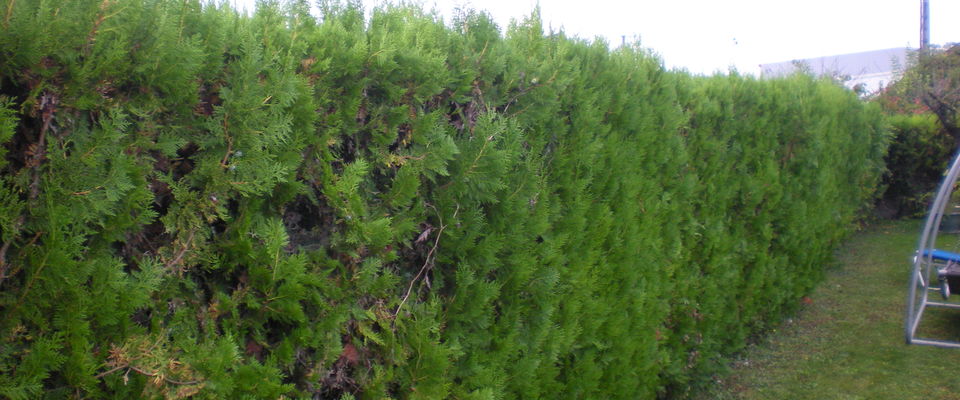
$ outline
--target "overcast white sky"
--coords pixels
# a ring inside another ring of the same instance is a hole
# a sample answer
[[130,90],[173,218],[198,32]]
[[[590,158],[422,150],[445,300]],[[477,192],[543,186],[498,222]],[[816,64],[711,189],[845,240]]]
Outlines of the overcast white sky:
[[[545,25],[585,38],[604,37],[613,46],[620,45],[622,35],[628,39],[639,38],[642,46],[659,53],[668,67],[684,68],[694,73],[726,72],[731,65],[743,73],[758,73],[760,64],[899,47],[917,47],[919,43],[920,0],[585,0],[420,0],[427,8],[434,7],[449,21],[454,9],[459,6],[487,10],[504,29],[511,20],[527,16],[539,2]],[[929,0],[931,12],[931,43],[960,42],[960,0]],[[386,0],[362,0],[369,8]],[[253,0],[233,0],[241,3]]]

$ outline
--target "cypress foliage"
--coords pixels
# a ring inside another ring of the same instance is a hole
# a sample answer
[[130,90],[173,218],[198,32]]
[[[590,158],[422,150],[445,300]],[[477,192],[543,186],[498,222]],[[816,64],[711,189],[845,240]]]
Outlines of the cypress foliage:
[[357,3],[320,2],[321,17],[311,16],[307,2],[261,2],[250,17],[220,5],[188,1],[119,1],[7,2],[0,44],[0,392],[4,397],[411,398],[648,398],[684,395],[685,386],[715,369],[719,357],[741,349],[746,339],[772,325],[815,285],[832,250],[873,195],[887,141],[880,113],[840,87],[801,76],[769,81],[738,76],[698,77],[668,71],[647,51],[545,33],[537,13],[503,31],[483,12],[465,11],[447,25],[415,6],[375,9],[368,21]]

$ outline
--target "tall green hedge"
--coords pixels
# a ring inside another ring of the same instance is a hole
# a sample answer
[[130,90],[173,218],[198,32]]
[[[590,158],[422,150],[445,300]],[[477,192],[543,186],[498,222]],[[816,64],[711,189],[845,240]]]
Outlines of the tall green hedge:
[[789,310],[815,285],[831,252],[874,191],[887,141],[879,112],[836,85],[799,76],[774,81],[734,75],[705,78],[665,70],[658,59],[635,47],[616,48],[544,31],[537,14],[502,31],[484,13],[464,12],[447,24],[415,7],[376,9],[367,21],[359,5],[321,1],[321,17],[313,18],[306,4],[262,2],[249,18],[221,5],[165,0],[9,1],[0,10],[0,169],[0,397],[396,398],[643,398],[683,396],[684,388]]

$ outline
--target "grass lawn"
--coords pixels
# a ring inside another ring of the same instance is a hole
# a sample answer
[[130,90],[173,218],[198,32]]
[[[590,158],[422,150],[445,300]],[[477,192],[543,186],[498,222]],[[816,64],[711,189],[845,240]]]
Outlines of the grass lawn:
[[[922,221],[882,222],[855,235],[841,248],[837,257],[839,265],[828,272],[826,279],[810,297],[799,314],[787,320],[775,331],[770,333],[734,360],[728,375],[716,377],[716,384],[696,397],[702,399],[960,399],[960,350],[905,345],[903,335],[903,321],[911,259]],[[960,333],[960,310],[948,311],[930,317],[931,329],[926,332],[957,337]]]

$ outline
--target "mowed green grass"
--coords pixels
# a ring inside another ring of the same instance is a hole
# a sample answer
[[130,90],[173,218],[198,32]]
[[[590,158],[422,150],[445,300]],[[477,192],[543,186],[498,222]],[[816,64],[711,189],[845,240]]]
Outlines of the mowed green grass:
[[[904,311],[911,259],[922,221],[913,220],[880,223],[853,236],[837,254],[838,265],[828,271],[825,281],[809,297],[798,314],[787,320],[734,360],[729,374],[715,377],[715,385],[696,397],[702,399],[960,399],[960,350],[905,345],[903,333]],[[960,338],[960,310],[946,310],[928,315],[922,334]]]

